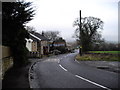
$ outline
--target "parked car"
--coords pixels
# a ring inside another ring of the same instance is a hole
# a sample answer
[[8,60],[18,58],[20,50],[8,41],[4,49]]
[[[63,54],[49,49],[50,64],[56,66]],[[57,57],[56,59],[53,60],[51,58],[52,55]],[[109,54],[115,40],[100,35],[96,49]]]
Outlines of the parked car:
[[54,50],[52,51],[54,55],[57,55],[61,53],[62,52],[58,50]]

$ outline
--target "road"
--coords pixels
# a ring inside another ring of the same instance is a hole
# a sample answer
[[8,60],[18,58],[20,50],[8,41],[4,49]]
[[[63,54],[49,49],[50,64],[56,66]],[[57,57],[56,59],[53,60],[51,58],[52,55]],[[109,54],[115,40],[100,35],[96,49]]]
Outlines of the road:
[[44,60],[39,62],[39,60],[35,63],[34,64],[31,68],[29,72],[30,73],[29,77],[30,87],[33,88],[95,88],[99,89],[98,88],[102,90],[102,89],[111,90],[115,88],[118,88],[118,80],[119,74],[117,73],[112,72],[99,69],[88,66],[85,65],[78,62],[74,60],[74,58],[77,53],[76,51],[76,53],[72,53],[60,55],[53,56]]

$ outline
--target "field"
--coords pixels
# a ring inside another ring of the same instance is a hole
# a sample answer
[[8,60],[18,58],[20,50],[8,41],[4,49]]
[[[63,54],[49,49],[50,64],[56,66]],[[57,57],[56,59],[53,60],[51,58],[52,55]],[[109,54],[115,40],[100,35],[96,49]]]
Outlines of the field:
[[118,54],[120,54],[120,51],[90,51],[86,54],[81,55],[83,56],[77,55],[76,58],[77,60],[84,61],[90,61],[88,60],[93,61],[91,60],[96,61],[120,61],[120,58]]
[[120,54],[120,51],[89,51],[89,53],[102,53],[115,54]]

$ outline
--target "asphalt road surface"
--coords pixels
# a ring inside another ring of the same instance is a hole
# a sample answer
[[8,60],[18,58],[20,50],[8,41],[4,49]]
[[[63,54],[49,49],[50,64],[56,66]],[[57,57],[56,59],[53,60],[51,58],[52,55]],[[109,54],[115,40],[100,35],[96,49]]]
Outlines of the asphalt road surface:
[[77,53],[77,52],[75,53],[71,53],[67,54],[59,55],[54,56],[41,61],[37,60],[39,61],[35,63],[34,64],[31,68],[29,72],[30,73],[29,77],[30,87],[33,88],[95,88],[103,90],[111,90],[115,88],[118,88],[119,74],[117,73],[112,72],[99,69],[88,66],[85,65],[78,62],[74,60],[74,58]]

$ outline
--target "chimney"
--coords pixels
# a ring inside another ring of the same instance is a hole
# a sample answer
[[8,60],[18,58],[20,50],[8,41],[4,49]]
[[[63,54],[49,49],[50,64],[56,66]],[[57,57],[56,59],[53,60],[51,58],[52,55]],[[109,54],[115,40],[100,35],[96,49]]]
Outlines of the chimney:
[[44,36],[44,31],[42,31],[42,36]]

